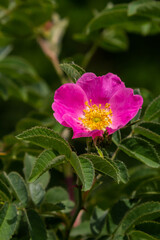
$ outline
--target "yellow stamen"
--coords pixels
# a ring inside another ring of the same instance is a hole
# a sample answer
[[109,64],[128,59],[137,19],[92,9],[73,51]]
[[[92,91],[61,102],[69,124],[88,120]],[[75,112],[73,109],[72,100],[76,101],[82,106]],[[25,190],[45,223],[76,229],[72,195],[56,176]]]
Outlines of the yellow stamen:
[[112,111],[110,107],[110,104],[106,103],[104,108],[101,107],[101,105],[100,103],[98,107],[96,104],[92,104],[92,100],[90,98],[90,106],[88,102],[85,102],[85,104],[87,108],[83,110],[84,114],[84,117],[78,119],[82,122],[82,123],[85,128],[89,130],[103,130],[105,131],[108,126],[112,123],[111,117],[112,115]]

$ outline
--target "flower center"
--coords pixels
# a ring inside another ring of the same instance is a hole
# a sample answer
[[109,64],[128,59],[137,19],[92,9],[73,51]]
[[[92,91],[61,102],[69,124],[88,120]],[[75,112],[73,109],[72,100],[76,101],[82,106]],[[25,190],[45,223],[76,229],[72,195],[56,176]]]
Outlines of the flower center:
[[101,130],[105,131],[108,126],[112,123],[111,116],[112,118],[112,111],[110,107],[110,104],[106,103],[104,108],[101,107],[101,104],[98,105],[98,106],[95,104],[92,105],[92,101],[90,98],[90,106],[88,102],[85,102],[85,104],[87,107],[87,108],[83,110],[84,114],[85,115],[81,118],[78,119],[82,122],[82,123],[85,128],[89,130]]

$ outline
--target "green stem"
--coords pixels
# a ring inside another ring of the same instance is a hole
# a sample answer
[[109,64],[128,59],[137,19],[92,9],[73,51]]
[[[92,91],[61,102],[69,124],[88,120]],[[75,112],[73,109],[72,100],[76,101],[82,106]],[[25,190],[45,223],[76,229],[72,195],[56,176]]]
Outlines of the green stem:
[[[66,230],[65,239],[65,240],[69,240],[70,233],[72,229],[74,223],[79,213],[83,206],[82,196],[81,187],[80,183],[78,183],[77,188],[77,202],[76,200],[77,204],[76,209],[69,225],[68,229]],[[78,180],[79,182],[79,179]]]
[[112,156],[111,160],[113,161],[116,157],[119,150],[118,146],[117,148],[113,155]]
[[94,43],[91,48],[86,54],[83,60],[82,64],[83,68],[86,68],[88,65],[90,61],[97,49],[97,43]]

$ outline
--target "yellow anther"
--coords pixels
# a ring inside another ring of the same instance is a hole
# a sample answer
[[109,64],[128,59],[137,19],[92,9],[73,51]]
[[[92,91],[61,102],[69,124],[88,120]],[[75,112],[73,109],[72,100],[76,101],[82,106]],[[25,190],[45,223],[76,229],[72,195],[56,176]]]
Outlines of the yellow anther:
[[[84,118],[78,118],[82,123],[85,128],[89,130],[106,130],[106,126],[107,128],[112,122],[111,115],[112,117],[112,111],[110,107],[110,104],[106,103],[103,109],[101,104],[98,105],[98,106],[95,104],[92,105],[92,99],[90,99],[89,103],[87,102],[85,102],[85,106],[86,104],[87,108],[83,110],[84,114]],[[90,102],[90,106],[89,104]]]

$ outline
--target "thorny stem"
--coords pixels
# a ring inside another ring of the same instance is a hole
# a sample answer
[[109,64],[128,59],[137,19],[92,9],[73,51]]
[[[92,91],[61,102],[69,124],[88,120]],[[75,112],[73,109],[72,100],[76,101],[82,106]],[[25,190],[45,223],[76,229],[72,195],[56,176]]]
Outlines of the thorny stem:
[[79,178],[78,180],[77,189],[77,204],[75,212],[72,218],[68,228],[66,231],[65,238],[65,240],[69,240],[70,233],[74,224],[75,221],[80,211],[83,207],[82,194],[81,190],[81,186],[79,182]]

